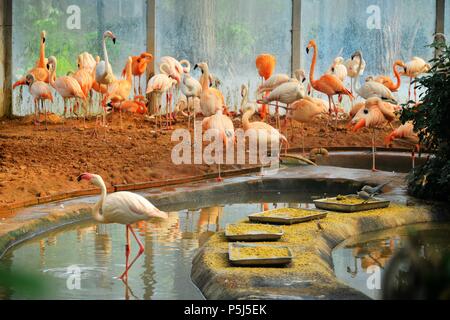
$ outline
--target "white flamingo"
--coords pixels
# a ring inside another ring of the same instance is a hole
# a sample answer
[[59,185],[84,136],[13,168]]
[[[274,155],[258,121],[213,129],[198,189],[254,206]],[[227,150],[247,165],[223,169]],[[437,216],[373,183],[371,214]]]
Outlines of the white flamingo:
[[160,111],[161,101],[162,96],[165,92],[166,96],[166,127],[169,126],[169,105],[170,101],[169,96],[172,89],[176,84],[176,80],[172,78],[165,74],[157,74],[150,79],[147,85],[147,89],[146,94],[155,93],[157,97],[156,102],[156,108],[152,108],[156,111],[155,119],[156,129],[158,129],[158,123],[162,127],[161,123],[162,123]]
[[106,39],[109,38],[113,41],[114,45],[116,42],[116,36],[110,31],[106,31],[103,36],[103,52],[105,60],[99,61],[96,66],[95,73],[95,79],[98,84],[102,85],[106,85],[108,86],[113,83],[116,79],[113,73],[113,71],[110,63],[106,46]]
[[[121,224],[126,225],[126,267],[125,271],[120,277],[122,280],[128,277],[128,272],[133,265],[144,252],[144,246],[136,235],[131,225],[141,221],[146,221],[155,218],[168,219],[168,214],[158,209],[144,197],[130,192],[117,192],[108,195],[106,186],[101,176],[89,173],[84,173],[77,178],[78,182],[85,180],[100,188],[101,192],[100,200],[95,204],[92,210],[92,215],[95,221],[104,224]],[[139,246],[139,252],[132,262],[129,264],[130,247],[129,232],[131,232]]]
[[[187,100],[187,105],[189,117],[188,126],[190,130],[191,115],[190,106],[192,101],[192,106],[194,107],[193,99],[200,98],[202,91],[202,87],[199,81],[192,77],[190,73],[191,69],[191,65],[188,60],[183,60],[179,63],[186,66],[183,68],[184,72],[182,79],[181,89],[182,93],[186,96]],[[194,129],[195,127],[196,116],[195,107],[193,111],[194,113]]]
[[[376,97],[394,104],[397,104],[397,102],[391,91],[386,87],[382,84],[373,80],[373,78],[369,78],[362,86],[360,83],[360,76],[362,68],[362,64],[360,64],[357,70],[357,74],[355,82],[356,82],[355,86],[355,90],[358,94],[358,95],[367,100],[368,99]],[[352,58],[359,57],[359,61],[363,61],[362,51],[356,51],[352,56]]]

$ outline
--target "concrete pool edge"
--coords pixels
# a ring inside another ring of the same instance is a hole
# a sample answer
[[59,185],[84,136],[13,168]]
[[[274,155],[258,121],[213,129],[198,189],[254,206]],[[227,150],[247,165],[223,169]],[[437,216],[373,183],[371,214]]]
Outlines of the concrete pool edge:
[[[390,192],[386,196],[391,200],[405,203],[413,199],[406,196],[402,183],[404,179],[404,175],[385,172],[374,174],[366,170],[339,169],[328,167],[298,167],[282,170],[268,177],[250,176],[238,177],[226,180],[223,184],[209,181],[191,184],[175,188],[152,191],[146,195],[155,205],[166,205],[176,203],[183,206],[194,198],[205,199],[219,191],[222,199],[227,198],[230,194],[249,192],[274,192],[291,188],[299,193],[310,188],[331,191],[342,190],[346,192],[357,189],[366,183],[375,184],[388,179],[393,181]],[[330,287],[310,285],[318,280],[305,279],[298,282],[296,278],[290,277],[291,282],[297,282],[296,287],[318,288],[317,294],[303,294],[284,292],[281,287],[271,291],[271,286],[265,284],[267,290],[262,293],[257,290],[249,290],[249,286],[242,290],[237,287],[230,291],[224,284],[228,280],[225,272],[218,272],[212,268],[208,268],[203,258],[208,254],[210,242],[222,235],[217,235],[212,238],[205,247],[201,248],[193,262],[193,271],[192,278],[207,299],[277,298],[281,299],[316,298],[328,295],[318,294],[325,293]],[[7,231],[0,229],[0,258],[12,247],[23,242],[61,227],[82,222],[90,219],[90,205],[83,203],[59,208],[47,216],[29,220],[25,222],[19,221],[15,227]],[[328,238],[320,237],[320,256],[319,264],[331,264],[331,251],[334,243],[338,244],[343,237],[330,234]],[[344,285],[339,284],[339,294],[337,298],[363,299],[362,294]],[[428,207],[421,206],[420,213],[421,219],[410,219],[410,223],[433,221],[439,217],[432,215]],[[215,288],[217,296],[210,294],[208,288]],[[325,282],[331,282],[328,276]],[[330,299],[337,297],[329,295]],[[351,234],[344,237],[349,238]]]
[[[347,286],[336,278],[334,271],[332,256],[333,249],[347,239],[365,233],[420,223],[444,221],[450,221],[449,208],[440,204],[428,205],[409,197],[398,190],[401,186],[397,181],[396,185],[386,197],[393,196],[394,205],[388,210],[378,210],[353,214],[332,214],[337,220],[330,223],[325,219],[321,224],[325,230],[319,231],[316,221],[287,228],[296,228],[296,233],[304,235],[301,242],[286,242],[282,240],[279,244],[290,246],[299,256],[295,255],[293,265],[304,263],[304,267],[293,271],[288,269],[236,268],[229,265],[227,258],[227,242],[224,236],[223,232],[213,235],[199,251],[193,261],[193,266],[191,276],[193,281],[207,299],[217,300],[242,299],[325,299],[348,300],[362,300],[369,299],[365,294]],[[357,179],[360,183],[375,183],[370,179]],[[302,261],[302,255],[307,256],[306,263]],[[414,201],[410,207],[406,205],[410,200]]]

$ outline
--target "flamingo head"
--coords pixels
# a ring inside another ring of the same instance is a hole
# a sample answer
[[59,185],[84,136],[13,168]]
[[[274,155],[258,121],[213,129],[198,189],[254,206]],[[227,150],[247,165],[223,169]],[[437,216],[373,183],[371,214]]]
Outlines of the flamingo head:
[[47,69],[49,70],[53,69],[52,70],[56,69],[57,63],[57,58],[54,56],[50,56],[48,59],[47,65]]
[[355,60],[356,56],[357,57],[361,60],[359,61],[362,61],[362,52],[359,50],[357,50],[353,55],[352,53],[351,59],[354,60]]
[[241,87],[241,97],[243,98],[247,96],[248,94],[248,88],[244,83]]
[[206,72],[207,71],[209,71],[208,66],[206,62],[203,62],[196,64],[194,68],[194,70],[199,69],[201,70],[202,74]]
[[77,181],[80,182],[83,180],[87,181],[97,186],[101,186],[102,182],[103,182],[102,178],[98,175],[89,173],[84,173],[79,176],[78,175]]
[[307,46],[306,51],[308,55],[309,53],[309,52],[311,48],[315,48],[316,47],[316,43],[315,40],[310,40],[310,41]]
[[153,59],[153,55],[149,53],[145,52],[141,54],[140,57],[140,58],[149,61],[147,62],[151,62]]
[[26,83],[29,87],[30,86],[35,82],[35,78],[32,74],[28,74],[26,77]]
[[304,69],[298,69],[294,71],[294,75],[297,80],[303,83],[306,81],[306,73]]
[[41,34],[41,40],[43,44],[46,42],[46,31],[42,31]]
[[360,119],[353,128],[352,132],[356,132],[362,128],[364,128],[366,125],[366,119]]
[[112,43],[116,44],[116,39],[117,39],[115,35],[110,31],[106,31],[103,36],[105,38],[109,38],[114,42]]

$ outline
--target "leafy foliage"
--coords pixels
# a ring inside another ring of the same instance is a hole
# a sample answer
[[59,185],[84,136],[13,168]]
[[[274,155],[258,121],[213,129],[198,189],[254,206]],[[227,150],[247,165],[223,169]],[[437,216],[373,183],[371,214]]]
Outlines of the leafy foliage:
[[421,198],[442,200],[446,201],[450,201],[450,147],[449,143],[450,135],[450,47],[442,42],[435,42],[430,46],[442,52],[440,56],[430,61],[433,65],[429,74],[415,81],[415,85],[420,89],[425,89],[419,99],[423,102],[416,106],[412,101],[404,106],[401,116],[402,122],[412,121],[416,132],[418,132],[422,145],[435,155],[430,157],[424,165],[415,169],[411,174],[409,178],[409,190],[413,195]]

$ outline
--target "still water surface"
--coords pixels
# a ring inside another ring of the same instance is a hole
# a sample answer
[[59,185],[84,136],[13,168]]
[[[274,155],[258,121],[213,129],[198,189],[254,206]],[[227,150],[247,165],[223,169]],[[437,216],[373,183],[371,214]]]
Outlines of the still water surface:
[[[310,203],[286,203],[294,198],[300,201],[298,195],[283,196],[283,202],[277,203],[255,203],[233,204],[170,212],[168,220],[143,222],[135,225],[135,230],[145,246],[145,252],[129,272],[128,286],[116,278],[123,272],[125,265],[125,227],[121,225],[101,225],[93,223],[86,223],[64,228],[29,241],[8,252],[0,261],[3,277],[11,280],[8,285],[0,285],[0,298],[7,299],[39,298],[52,299],[204,299],[201,293],[192,282],[190,278],[192,260],[197,250],[211,235],[225,227],[227,223],[232,223],[243,219],[250,214],[277,207],[295,207],[314,208]],[[137,254],[137,246],[132,238],[132,258]],[[79,282],[70,275],[81,270],[81,278]],[[30,287],[42,289],[30,292]]]

